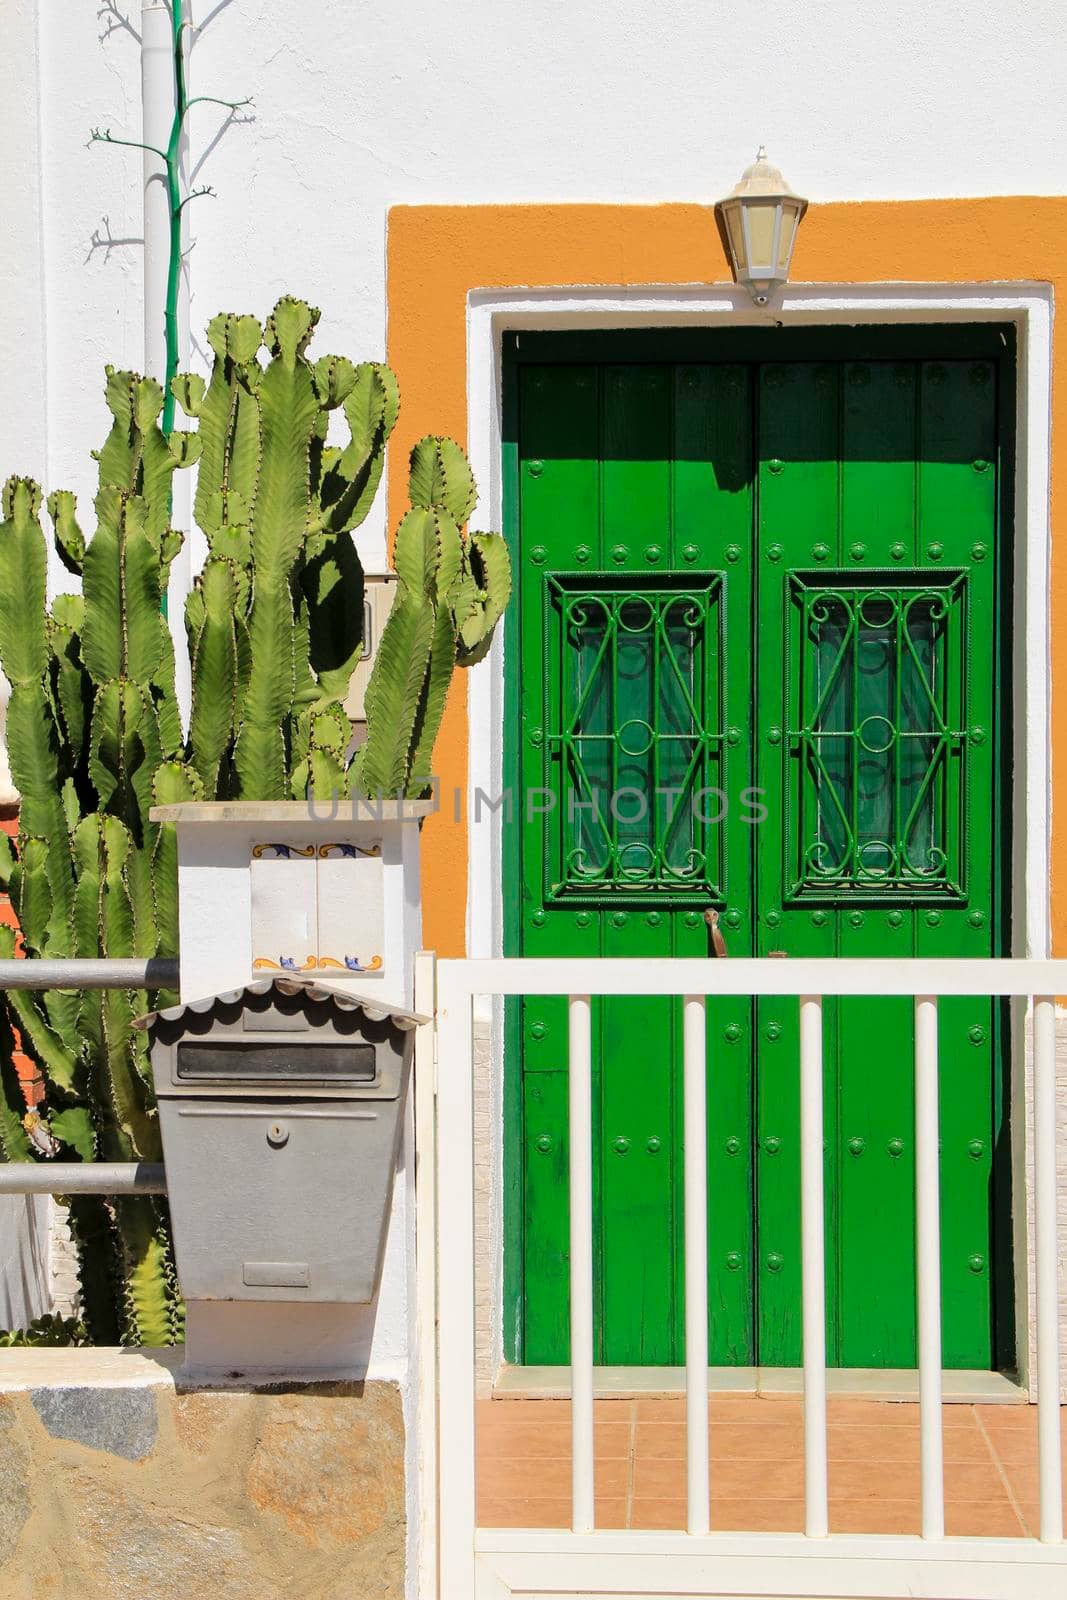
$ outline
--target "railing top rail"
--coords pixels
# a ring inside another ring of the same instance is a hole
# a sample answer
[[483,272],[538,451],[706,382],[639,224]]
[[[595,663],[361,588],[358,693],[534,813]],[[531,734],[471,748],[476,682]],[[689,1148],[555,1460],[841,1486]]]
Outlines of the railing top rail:
[[981,996],[1067,995],[1067,960],[991,959],[747,959],[636,959],[561,957],[553,958],[443,959],[438,964],[439,980],[453,996],[465,995],[740,995]]

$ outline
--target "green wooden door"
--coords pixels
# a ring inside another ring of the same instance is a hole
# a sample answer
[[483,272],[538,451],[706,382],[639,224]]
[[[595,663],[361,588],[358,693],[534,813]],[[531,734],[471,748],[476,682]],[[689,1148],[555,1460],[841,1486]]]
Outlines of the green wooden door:
[[[518,584],[509,624],[505,769],[514,804],[505,887],[508,953],[647,957],[708,954],[706,909],[718,908],[731,955],[978,956],[1005,952],[1003,754],[1008,742],[998,669],[1005,655],[1011,341],[1006,330],[938,329],[855,333],[512,335],[506,353],[506,485]],[[796,1001],[709,1002],[709,1331],[713,1364],[793,1365],[801,1359]],[[598,1002],[593,1025],[598,1363],[675,1364],[683,1360],[680,1007],[638,997]],[[845,1366],[912,1366],[915,1356],[911,1007],[885,998],[826,1005],[828,1349]],[[951,1366],[987,1368],[1011,1360],[1008,1163],[1002,1074],[1005,1016],[988,1000],[941,1006],[945,1361]],[[507,1033],[507,1349],[529,1365],[567,1361],[566,1003],[534,998],[514,1008]]]

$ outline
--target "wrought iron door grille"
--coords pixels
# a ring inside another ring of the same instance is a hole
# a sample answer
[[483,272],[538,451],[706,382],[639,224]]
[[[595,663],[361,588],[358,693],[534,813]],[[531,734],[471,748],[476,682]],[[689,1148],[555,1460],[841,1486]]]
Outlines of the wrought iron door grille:
[[790,898],[841,903],[866,896],[882,900],[965,900],[963,879],[967,743],[966,574],[945,572],[932,584],[928,573],[790,573],[787,590],[786,881]]
[[622,574],[548,574],[545,589],[548,650],[545,704],[556,725],[545,731],[545,786],[555,801],[544,828],[546,901],[601,900],[667,903],[673,897],[721,900],[724,791],[722,574],[686,574],[636,586]]

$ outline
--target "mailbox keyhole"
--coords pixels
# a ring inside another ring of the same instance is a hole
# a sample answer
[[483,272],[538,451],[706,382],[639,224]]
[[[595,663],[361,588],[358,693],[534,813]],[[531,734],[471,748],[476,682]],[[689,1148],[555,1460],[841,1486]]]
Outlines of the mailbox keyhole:
[[282,1122],[274,1121],[267,1128],[267,1140],[272,1147],[279,1148],[286,1144],[289,1138],[289,1131],[287,1125]]

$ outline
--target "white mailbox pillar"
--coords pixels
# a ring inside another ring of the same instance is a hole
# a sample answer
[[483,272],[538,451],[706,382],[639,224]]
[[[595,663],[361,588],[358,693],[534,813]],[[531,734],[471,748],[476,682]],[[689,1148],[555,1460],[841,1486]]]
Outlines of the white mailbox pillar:
[[[175,825],[178,840],[180,997],[186,1005],[265,976],[318,976],[373,1001],[411,1008],[414,955],[420,945],[419,828],[434,802],[345,799],[329,802],[192,802],[154,808],[153,820]],[[375,1304],[263,1304],[197,1300],[188,1302],[186,1365],[192,1372],[402,1378],[408,1361],[408,1294],[414,1258],[411,1150],[404,1135],[381,1286]],[[331,1227],[328,1196],[323,1196],[322,1227]]]

